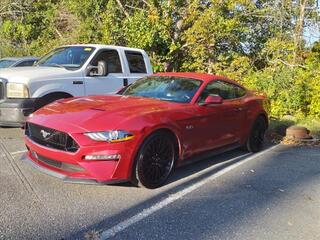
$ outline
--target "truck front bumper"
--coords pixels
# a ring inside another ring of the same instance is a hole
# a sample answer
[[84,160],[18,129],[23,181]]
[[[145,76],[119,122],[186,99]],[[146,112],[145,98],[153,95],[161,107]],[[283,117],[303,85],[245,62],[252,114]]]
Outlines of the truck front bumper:
[[22,126],[25,122],[28,115],[29,115],[36,110],[36,98],[30,98],[28,99],[5,99],[4,101],[0,101],[0,126],[5,126],[18,127]]

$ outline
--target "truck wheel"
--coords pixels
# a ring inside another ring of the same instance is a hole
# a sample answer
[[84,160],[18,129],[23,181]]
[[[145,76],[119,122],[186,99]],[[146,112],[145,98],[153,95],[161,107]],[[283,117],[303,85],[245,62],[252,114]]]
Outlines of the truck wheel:
[[49,94],[39,99],[36,103],[36,109],[34,110],[37,110],[57,100],[67,98],[73,97],[69,94],[65,93],[52,93],[54,94]]

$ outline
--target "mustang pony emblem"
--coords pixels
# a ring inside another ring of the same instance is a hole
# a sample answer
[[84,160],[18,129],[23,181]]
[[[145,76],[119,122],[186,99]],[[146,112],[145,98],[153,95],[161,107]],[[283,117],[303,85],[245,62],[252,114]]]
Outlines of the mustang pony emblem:
[[46,138],[51,135],[51,133],[44,131],[46,130],[41,130],[40,133],[44,139],[45,138]]

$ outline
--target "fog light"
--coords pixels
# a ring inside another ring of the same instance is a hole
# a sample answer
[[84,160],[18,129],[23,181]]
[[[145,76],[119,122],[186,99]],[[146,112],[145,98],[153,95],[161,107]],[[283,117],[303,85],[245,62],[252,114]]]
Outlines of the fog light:
[[31,116],[34,111],[34,109],[23,109],[22,112],[25,117],[30,116],[31,118]]
[[115,154],[111,155],[88,155],[84,156],[84,159],[87,160],[95,161],[104,160],[118,160],[122,157],[118,154]]

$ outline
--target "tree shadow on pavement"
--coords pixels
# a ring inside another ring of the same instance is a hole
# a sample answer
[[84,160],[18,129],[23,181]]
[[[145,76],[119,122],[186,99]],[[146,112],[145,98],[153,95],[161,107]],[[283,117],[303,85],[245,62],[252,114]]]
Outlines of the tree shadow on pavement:
[[[255,166],[254,174],[250,174],[243,179],[239,179],[241,174],[234,175],[230,183],[226,183],[226,191],[230,198],[226,199],[224,194],[215,194],[217,190],[214,188],[220,189],[221,185],[213,187],[211,197],[201,198],[195,198],[185,206],[180,206],[174,211],[169,212],[164,209],[153,215],[160,215],[160,219],[170,219],[173,221],[179,221],[180,229],[172,235],[177,239],[201,239],[205,236],[208,223],[212,223],[210,230],[214,232],[218,235],[223,232],[226,226],[235,225],[238,220],[246,217],[247,214],[253,212],[258,209],[263,209],[276,199],[285,195],[279,189],[285,189],[288,191],[298,185],[311,179],[314,175],[319,173],[320,164],[312,159],[308,161],[301,161],[298,154],[290,152],[291,147],[281,146],[271,152],[268,157]],[[218,164],[219,166],[185,181],[157,195],[152,198],[140,203],[113,216],[109,216],[105,219],[67,237],[66,239],[80,239],[84,238],[84,234],[92,230],[108,229],[121,222],[133,216],[160,201],[168,196],[188,187],[212,175],[229,166],[246,159],[247,155],[241,156],[245,153],[239,150],[235,150],[230,152],[218,155],[212,158],[203,160],[187,166],[177,169],[169,180],[168,184],[178,181],[213,166]],[[152,228],[144,227],[142,231],[134,231],[135,236],[130,230],[130,226],[127,230],[132,235],[126,235],[126,230],[115,237],[119,239],[142,239],[152,239],[155,229],[161,230],[163,222],[159,222],[152,220],[154,216],[149,216],[148,221],[154,224]],[[207,211],[211,214],[203,214],[200,216],[193,216],[197,212],[203,212],[199,206],[211,206]],[[184,210],[180,209],[183,208],[187,214],[181,217],[180,213]],[[294,160],[287,158],[291,156],[295,156]],[[190,221],[194,223],[190,229]],[[241,171],[234,168],[234,172]],[[143,221],[136,224],[138,225],[143,224]],[[171,219],[176,216],[177,220]],[[197,217],[197,221],[192,221]],[[237,196],[233,199],[232,195]],[[190,230],[195,227],[194,231]]]

